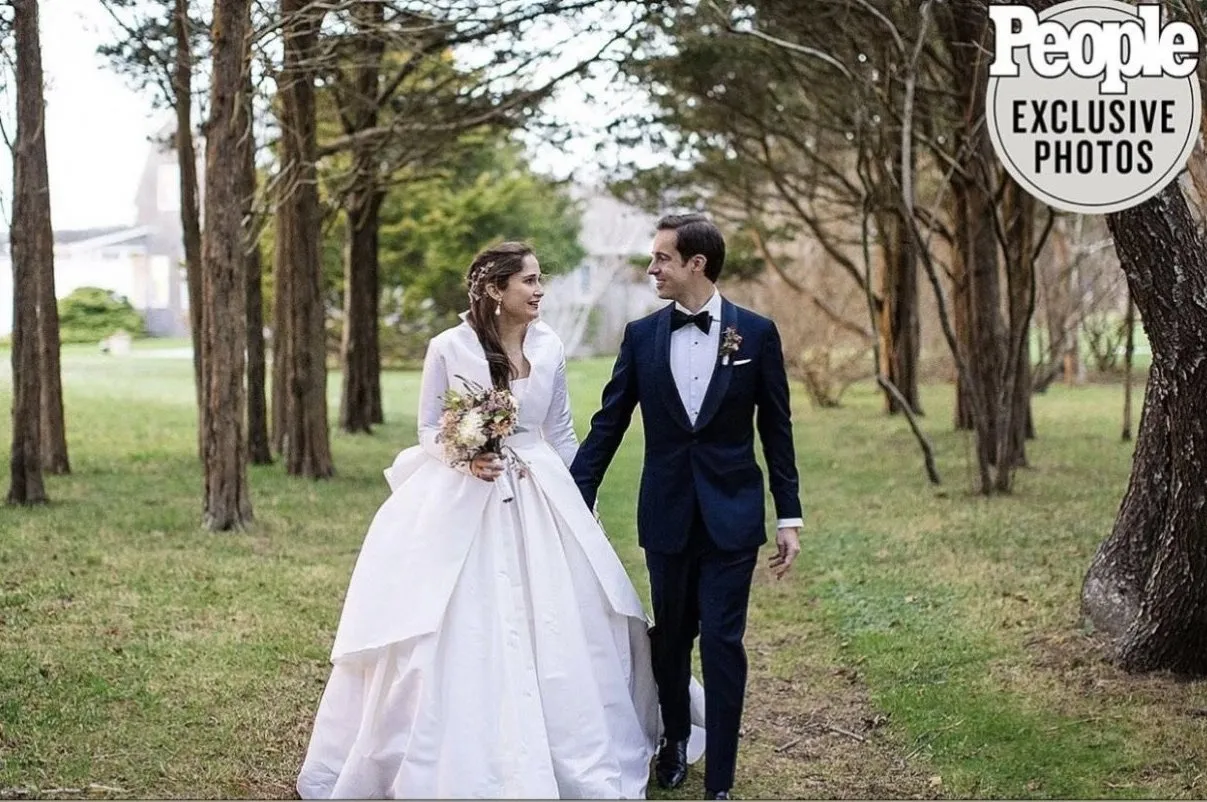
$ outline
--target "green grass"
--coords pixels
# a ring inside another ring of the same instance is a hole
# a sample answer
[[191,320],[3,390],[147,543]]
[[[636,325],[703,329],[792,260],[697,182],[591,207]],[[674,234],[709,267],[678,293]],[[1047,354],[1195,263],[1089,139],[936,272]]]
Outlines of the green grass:
[[[1079,628],[1076,597],[1094,547],[1108,531],[1128,476],[1131,446],[1118,440],[1121,390],[1109,385],[1052,388],[1034,401],[1038,434],[1012,497],[989,500],[974,497],[971,436],[951,430],[951,387],[925,387],[923,424],[936,442],[944,486],[926,485],[918,451],[902,420],[884,418],[870,386],[852,387],[839,410],[813,411],[798,388],[794,408],[806,522],[803,554],[790,579],[777,583],[759,567],[747,639],[751,673],[736,793],[742,797],[872,798],[926,796],[1014,798],[1197,797],[1207,795],[1207,693],[1202,685],[1124,676],[1102,662]],[[288,478],[277,465],[250,471],[256,523],[244,534],[201,532],[190,360],[159,358],[137,343],[138,358],[107,358],[84,346],[63,349],[73,475],[48,479],[52,505],[32,510],[0,508],[0,797],[69,789],[109,796],[193,798],[290,797],[323,681],[342,597],[364,530],[387,490],[380,470],[413,441],[417,373],[387,373],[384,390],[389,422],[370,437],[332,436],[338,476],[320,484]],[[641,432],[635,424],[601,491],[601,515],[640,592],[648,598],[644,562],[635,542],[633,496],[640,473]],[[570,384],[580,436],[584,433],[611,365],[606,359],[573,364]],[[701,791],[699,766],[684,790],[660,797],[689,798]],[[0,378],[0,407],[10,406],[7,370]],[[333,373],[329,386],[333,413],[340,379]]]

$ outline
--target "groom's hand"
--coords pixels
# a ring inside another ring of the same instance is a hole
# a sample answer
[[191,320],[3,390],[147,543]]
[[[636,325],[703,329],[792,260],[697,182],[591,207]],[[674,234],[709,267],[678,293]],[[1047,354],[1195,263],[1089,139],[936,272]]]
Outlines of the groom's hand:
[[794,527],[778,529],[776,538],[777,552],[770,558],[769,565],[777,580],[782,579],[789,569],[800,551],[798,535],[798,529]]

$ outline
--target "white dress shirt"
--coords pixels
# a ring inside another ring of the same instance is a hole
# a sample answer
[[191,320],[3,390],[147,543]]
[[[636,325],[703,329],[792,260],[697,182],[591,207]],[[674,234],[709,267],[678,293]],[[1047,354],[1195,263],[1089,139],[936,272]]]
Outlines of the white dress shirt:
[[[712,320],[707,334],[701,331],[695,323],[689,323],[671,333],[670,344],[670,364],[676,386],[690,421],[694,425],[697,418],[715,366],[719,349],[721,297],[714,288],[713,295],[700,311],[710,313]],[[686,314],[694,314],[676,301],[675,308]]]
[[[720,341],[722,297],[715,288],[713,294],[699,312],[710,312],[711,320],[708,332],[702,332],[695,323],[690,322],[670,333],[670,364],[673,378],[684,407],[691,423],[695,424],[716,365]],[[800,518],[777,520],[777,527],[801,527],[803,522]],[[677,302],[674,307],[685,314],[695,314]]]

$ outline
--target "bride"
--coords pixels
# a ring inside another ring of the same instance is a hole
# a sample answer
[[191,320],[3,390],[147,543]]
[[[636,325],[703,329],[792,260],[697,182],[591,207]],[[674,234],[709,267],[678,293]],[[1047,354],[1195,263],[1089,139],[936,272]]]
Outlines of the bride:
[[[632,583],[568,471],[579,444],[572,425],[562,342],[538,316],[543,294],[539,264],[528,246],[505,243],[478,254],[467,273],[470,307],[459,325],[432,338],[426,354],[419,405],[419,445],[401,452],[385,475],[392,491],[368,529],[350,581],[333,647],[331,674],[318,706],[311,738],[296,786],[302,798],[643,798],[661,725],[650,659],[648,620]],[[455,469],[446,462],[437,436],[445,389],[462,390],[462,378],[486,387],[509,387],[519,402],[519,425],[525,430],[504,443],[526,466],[522,472],[492,454]],[[692,761],[703,753],[703,695],[693,683]]]

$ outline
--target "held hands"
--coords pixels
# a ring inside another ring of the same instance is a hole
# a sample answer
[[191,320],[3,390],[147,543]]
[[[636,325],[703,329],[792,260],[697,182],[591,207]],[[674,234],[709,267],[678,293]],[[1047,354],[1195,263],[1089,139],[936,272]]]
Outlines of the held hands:
[[494,481],[502,474],[504,466],[503,462],[499,455],[491,452],[486,452],[475,457],[470,464],[469,471],[475,477],[485,481]]
[[794,527],[778,529],[776,537],[777,551],[769,560],[769,565],[777,580],[782,579],[786,574],[800,551],[800,546],[798,536],[798,529]]

